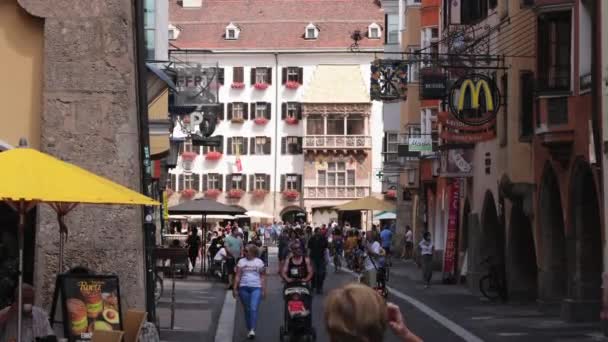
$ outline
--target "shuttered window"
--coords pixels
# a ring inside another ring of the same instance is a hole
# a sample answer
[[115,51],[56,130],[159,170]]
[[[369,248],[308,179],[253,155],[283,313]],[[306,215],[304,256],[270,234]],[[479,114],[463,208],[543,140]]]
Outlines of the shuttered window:
[[534,113],[534,74],[530,71],[521,72],[520,79],[520,99],[521,103],[520,114],[520,134],[521,138],[528,139],[532,136],[534,123],[533,119]]

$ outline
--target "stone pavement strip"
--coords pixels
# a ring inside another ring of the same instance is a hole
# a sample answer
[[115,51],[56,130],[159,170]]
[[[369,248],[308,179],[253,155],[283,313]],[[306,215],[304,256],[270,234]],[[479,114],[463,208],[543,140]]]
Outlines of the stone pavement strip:
[[191,275],[186,279],[176,279],[176,300],[175,323],[174,329],[170,330],[170,312],[172,279],[164,278],[164,292],[157,309],[160,326],[160,341],[194,342],[214,341],[217,327],[226,294],[225,285],[213,280],[205,280],[199,275]]

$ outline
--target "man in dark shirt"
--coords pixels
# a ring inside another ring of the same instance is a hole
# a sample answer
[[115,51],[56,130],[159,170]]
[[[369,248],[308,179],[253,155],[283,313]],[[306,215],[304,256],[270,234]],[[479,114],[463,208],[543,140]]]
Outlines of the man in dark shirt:
[[308,242],[309,255],[312,262],[314,271],[314,275],[312,283],[312,288],[316,289],[317,293],[321,294],[323,289],[323,284],[325,276],[326,270],[326,260],[325,255],[328,248],[328,243],[326,237],[322,233],[320,228],[315,228],[313,237]]

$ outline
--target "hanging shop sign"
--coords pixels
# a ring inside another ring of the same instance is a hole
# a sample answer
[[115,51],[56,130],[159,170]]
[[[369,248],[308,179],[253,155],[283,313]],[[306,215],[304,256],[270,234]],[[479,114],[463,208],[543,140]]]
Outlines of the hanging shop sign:
[[207,67],[187,65],[182,65],[177,66],[174,70],[176,74],[176,90],[173,95],[174,99],[174,106],[201,106],[214,104],[218,103],[219,75],[220,69],[216,67]]
[[473,149],[452,149],[443,151],[442,150],[441,159],[440,175],[443,177],[469,177],[473,176]]
[[423,138],[408,138],[408,150],[411,152],[432,152],[433,148],[432,143],[432,139],[429,137],[425,137]]
[[456,249],[458,224],[460,189],[460,183],[457,179],[449,186],[449,198],[448,221],[445,247],[443,265],[443,279],[454,279],[456,260]]
[[465,124],[471,126],[481,126],[495,119],[500,106],[500,93],[494,81],[490,78],[484,75],[478,74],[471,74],[460,78],[453,85],[450,90],[448,97],[448,104],[451,111],[455,118]]
[[421,99],[444,99],[446,95],[447,91],[447,79],[445,75],[446,74],[426,72],[421,71],[421,82],[422,86],[421,93]]
[[408,65],[406,61],[398,60],[376,59],[371,65],[371,71],[370,94],[372,100],[385,101],[390,101],[405,100],[407,97],[407,89]]
[[468,125],[456,119],[452,113],[448,112],[438,112],[438,120],[441,125],[442,129],[439,137],[444,140],[444,143],[475,143],[494,139],[496,135],[495,129],[496,125],[496,117],[485,123],[477,126]]

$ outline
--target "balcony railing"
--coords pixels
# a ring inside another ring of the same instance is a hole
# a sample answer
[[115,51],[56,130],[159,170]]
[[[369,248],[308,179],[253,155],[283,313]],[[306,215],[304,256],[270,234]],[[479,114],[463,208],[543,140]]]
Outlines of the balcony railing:
[[370,192],[369,186],[304,186],[304,197],[307,199],[354,199],[369,196]]
[[310,135],[306,137],[305,135],[303,149],[325,149],[329,148],[344,149],[371,149],[371,137],[362,135]]

